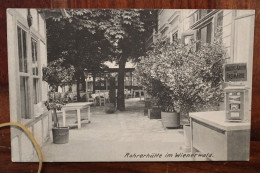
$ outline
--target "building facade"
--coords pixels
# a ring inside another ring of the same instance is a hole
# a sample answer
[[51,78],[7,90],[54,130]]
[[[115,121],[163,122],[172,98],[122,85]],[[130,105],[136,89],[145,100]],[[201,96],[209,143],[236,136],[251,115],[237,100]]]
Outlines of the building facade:
[[247,67],[248,71],[247,76],[247,86],[250,87],[249,92],[249,98],[248,102],[251,108],[252,73],[253,63],[253,49],[254,27],[254,22],[255,14],[254,10],[185,10],[180,10],[164,9],[158,11],[158,28],[154,29],[153,33],[147,40],[146,44],[146,48],[149,49],[151,45],[159,39],[164,40],[168,40],[172,43],[175,39],[179,39],[185,44],[189,44],[193,38],[193,40],[200,40],[202,44],[206,43],[210,43],[213,41],[217,31],[218,30],[221,36],[228,55],[227,63],[247,63]]
[[[46,109],[43,102],[47,100],[48,84],[42,80],[42,67],[47,66],[46,30],[45,13],[36,9],[7,9],[7,26],[8,48],[8,64],[10,99],[10,122],[18,122],[26,126],[31,132],[40,146],[43,146],[46,141],[48,140],[52,126],[52,117]],[[36,151],[29,138],[21,129],[12,127],[11,130],[11,136],[12,158],[13,161],[33,161],[37,156]]]

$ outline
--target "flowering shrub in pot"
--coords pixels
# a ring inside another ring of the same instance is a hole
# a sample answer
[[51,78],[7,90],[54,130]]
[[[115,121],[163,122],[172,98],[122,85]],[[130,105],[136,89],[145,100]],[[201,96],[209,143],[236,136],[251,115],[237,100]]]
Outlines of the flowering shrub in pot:
[[[140,62],[137,67],[137,72],[141,79],[143,85],[147,88],[147,92],[156,100],[162,111],[162,121],[164,124],[164,112],[179,113],[186,116],[189,112],[202,110],[217,109],[217,105],[223,98],[221,87],[221,84],[223,80],[222,67],[226,58],[226,52],[220,40],[215,39],[213,43],[204,45],[200,44],[200,49],[196,48],[196,41],[189,45],[185,45],[178,42],[171,43],[159,41],[155,44],[152,50],[148,51],[146,56],[140,58]],[[180,119],[177,115],[172,125],[167,124],[166,126],[178,127]],[[167,121],[170,122],[169,118]]]
[[47,82],[50,86],[51,90],[50,90],[48,95],[48,99],[45,103],[46,108],[51,111],[53,122],[54,120],[54,126],[52,129],[53,138],[53,142],[57,144],[61,144],[68,143],[69,139],[69,127],[60,127],[57,115],[57,110],[61,110],[62,106],[68,103],[69,99],[68,94],[65,94],[62,98],[61,93],[55,92],[56,88],[59,86],[63,86],[63,85],[71,83],[75,72],[75,70],[73,66],[68,66],[70,67],[63,66],[63,59],[58,59],[58,60],[50,62],[47,67],[43,67],[43,80]]

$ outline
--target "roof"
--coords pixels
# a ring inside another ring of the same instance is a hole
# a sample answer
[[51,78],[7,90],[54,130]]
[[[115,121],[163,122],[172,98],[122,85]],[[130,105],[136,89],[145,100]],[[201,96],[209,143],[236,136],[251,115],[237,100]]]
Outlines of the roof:
[[[118,64],[114,61],[113,62],[107,61],[103,63],[111,69],[111,68],[115,69],[113,68],[119,68]],[[135,68],[135,64],[131,62],[126,62],[125,68]]]

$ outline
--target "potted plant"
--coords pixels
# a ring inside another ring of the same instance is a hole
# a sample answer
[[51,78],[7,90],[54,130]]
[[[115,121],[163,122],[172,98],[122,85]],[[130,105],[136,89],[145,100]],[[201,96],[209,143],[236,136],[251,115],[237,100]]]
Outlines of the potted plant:
[[137,67],[137,72],[141,78],[142,84],[148,88],[148,92],[156,102],[161,111],[161,116],[164,127],[169,128],[176,128],[180,126],[180,115],[178,111],[178,101],[179,97],[176,97],[176,93],[178,93],[178,87],[173,88],[168,86],[169,82],[167,73],[173,72],[171,65],[172,64],[166,61],[170,60],[171,56],[166,54],[169,53],[170,46],[168,46],[162,42],[158,42],[154,47],[154,49],[147,52],[147,56],[141,58],[139,65]]
[[51,111],[52,118],[54,123],[54,125],[52,129],[53,141],[53,143],[58,144],[63,144],[68,143],[69,139],[69,127],[61,127],[59,124],[57,113],[57,110],[61,110],[62,106],[67,103],[67,99],[66,98],[62,98],[60,93],[54,91],[56,90],[52,87],[51,91],[49,93],[48,101],[45,102],[45,107],[46,105],[47,109]]
[[53,122],[54,120],[54,125],[52,129],[53,138],[53,142],[57,144],[63,144],[68,142],[69,140],[69,127],[60,127],[57,115],[57,110],[61,110],[62,106],[68,102],[69,100],[68,94],[65,94],[64,97],[61,97],[61,94],[54,91],[58,88],[56,87],[60,86],[67,85],[71,83],[75,72],[75,70],[73,66],[67,66],[62,58],[59,59],[54,61],[53,61],[48,64],[48,66],[43,68],[43,81],[46,81],[50,86],[51,90],[50,90],[48,99],[45,103],[47,109],[51,111]]
[[109,91],[109,104],[108,102],[105,106],[105,112],[109,114],[114,113],[116,110],[116,96],[115,81],[115,77],[110,77],[109,82],[110,86]]
[[[214,109],[223,97],[221,90],[222,74],[222,66],[225,61],[226,53],[220,39],[215,39],[213,43],[204,45],[200,44],[200,48],[195,49],[197,42],[187,45],[182,44],[178,41],[173,43],[159,41],[154,45],[153,49],[147,52],[147,56],[141,58],[140,65],[137,66],[139,74],[144,80],[143,85],[151,87],[151,95],[158,99],[158,103],[162,111],[162,122],[167,127],[178,127],[180,120],[180,113],[184,114],[192,111],[196,111],[205,109],[210,110]],[[153,81],[158,82],[154,85]]]

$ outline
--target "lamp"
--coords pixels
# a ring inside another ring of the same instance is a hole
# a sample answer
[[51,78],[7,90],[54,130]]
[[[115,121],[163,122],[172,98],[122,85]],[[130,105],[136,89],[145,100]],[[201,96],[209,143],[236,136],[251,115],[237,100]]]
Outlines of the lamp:
[[32,24],[33,19],[31,14],[30,9],[28,9],[27,20],[27,21],[29,28],[33,25]]

